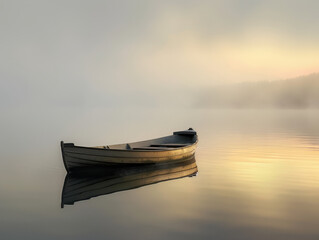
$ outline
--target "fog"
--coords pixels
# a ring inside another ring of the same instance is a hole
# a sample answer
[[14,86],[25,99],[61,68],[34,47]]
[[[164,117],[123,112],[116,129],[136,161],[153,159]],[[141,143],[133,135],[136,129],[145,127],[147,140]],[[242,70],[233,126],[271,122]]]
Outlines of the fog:
[[319,98],[318,94],[319,86],[319,74],[313,74],[288,80],[274,81],[244,82],[239,84],[232,84],[212,87],[208,89],[201,90],[198,94],[198,98],[193,107],[224,108],[254,108],[256,109],[263,108],[298,109],[315,108],[319,108]]
[[319,20],[316,10],[319,6],[317,1],[171,1],[33,1],[0,1],[0,25],[1,29],[0,48],[0,105],[1,109],[68,107],[99,107],[108,108],[127,107],[131,108],[144,107],[164,108],[169,107],[192,107],[195,103],[207,105],[205,101],[201,102],[197,92],[218,85],[249,81],[269,81],[309,74],[318,70],[319,38],[318,30]]
[[[319,218],[318,183],[319,110],[318,90],[319,68],[319,1],[311,0],[110,0],[0,0],[0,144],[1,148],[0,165],[0,233],[1,239],[79,239],[126,239],[133,236],[138,239],[214,239],[236,238],[241,239],[310,239],[319,235],[317,224]],[[64,209],[60,208],[65,171],[61,154],[60,140],[82,146],[97,146],[138,141],[167,135],[190,127],[196,130],[200,139],[196,152],[199,174],[194,178],[181,179],[91,199]]]

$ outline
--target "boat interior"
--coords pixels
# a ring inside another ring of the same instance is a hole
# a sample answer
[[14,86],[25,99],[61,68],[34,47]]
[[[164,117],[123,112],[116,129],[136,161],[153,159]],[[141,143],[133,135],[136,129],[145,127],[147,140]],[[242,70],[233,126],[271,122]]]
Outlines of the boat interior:
[[121,144],[110,145],[102,146],[98,146],[97,148],[111,149],[126,150],[144,150],[159,151],[172,150],[178,148],[186,147],[193,144],[197,142],[197,136],[195,131],[193,130],[186,130],[188,131],[184,131],[174,132],[174,134],[169,136],[160,138],[137,142]]

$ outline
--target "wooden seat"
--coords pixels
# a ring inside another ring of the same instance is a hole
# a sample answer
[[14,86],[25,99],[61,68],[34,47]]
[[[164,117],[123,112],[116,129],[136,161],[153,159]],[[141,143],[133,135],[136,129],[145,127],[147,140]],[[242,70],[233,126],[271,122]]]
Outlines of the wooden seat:
[[154,147],[160,147],[173,148],[184,147],[189,145],[187,144],[153,144],[149,146]]
[[149,146],[151,147],[138,147],[132,149],[134,150],[167,150],[167,147],[155,147]]

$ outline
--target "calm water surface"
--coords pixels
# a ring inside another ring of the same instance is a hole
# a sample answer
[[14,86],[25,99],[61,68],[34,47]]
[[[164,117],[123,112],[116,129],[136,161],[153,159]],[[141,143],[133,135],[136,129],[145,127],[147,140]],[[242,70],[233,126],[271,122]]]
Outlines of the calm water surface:
[[[179,111],[171,110],[87,109],[41,109],[7,111],[1,120],[0,203],[0,239],[216,239],[319,239],[319,111],[255,111],[189,110]],[[63,166],[59,145],[59,141],[74,142],[79,145],[97,145],[127,142],[168,135],[173,131],[186,129],[192,126],[199,134],[199,144],[196,154],[197,176],[167,181],[130,190],[118,192],[93,198],[60,208],[62,189],[66,173]]]

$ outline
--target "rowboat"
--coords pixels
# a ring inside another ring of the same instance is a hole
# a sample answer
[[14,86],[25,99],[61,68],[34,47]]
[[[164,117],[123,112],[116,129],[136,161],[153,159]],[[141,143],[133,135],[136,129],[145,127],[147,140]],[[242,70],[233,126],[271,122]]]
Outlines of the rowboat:
[[162,163],[176,161],[189,157],[194,155],[196,146],[198,141],[197,133],[191,127],[188,130],[175,132],[171,135],[163,137],[144,141],[120,144],[92,147],[77,146],[72,143],[65,143],[61,140],[61,148],[64,165],[67,171],[70,172],[86,167],[107,166],[121,165],[122,166],[134,164],[138,165]]
[[182,161],[156,164],[136,165],[128,165],[125,167],[114,166],[106,168],[96,168],[88,171],[69,173],[66,175],[62,192],[61,205],[62,209],[66,205],[72,205],[76,202],[86,200],[103,195],[111,194],[116,192],[129,190],[161,182],[187,177],[191,177],[196,175],[198,171],[195,158],[192,156]]

